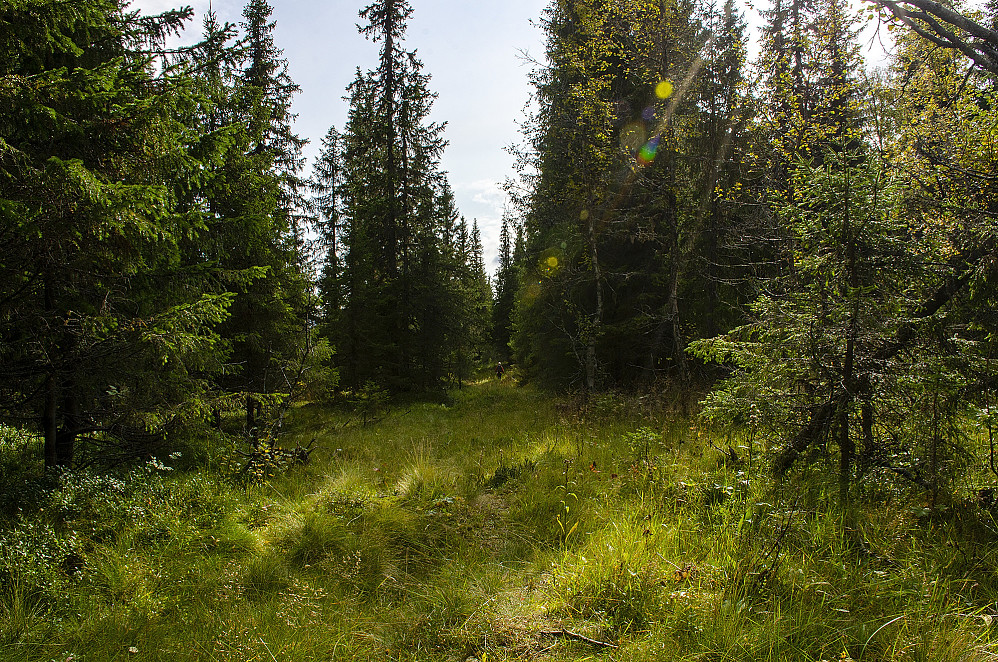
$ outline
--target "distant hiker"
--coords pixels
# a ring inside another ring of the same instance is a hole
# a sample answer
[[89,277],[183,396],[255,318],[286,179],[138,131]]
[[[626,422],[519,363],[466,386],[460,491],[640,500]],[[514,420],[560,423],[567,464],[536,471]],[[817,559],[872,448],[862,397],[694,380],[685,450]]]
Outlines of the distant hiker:
[[500,380],[502,379],[505,373],[505,369],[502,363],[500,361],[496,367],[496,378]]

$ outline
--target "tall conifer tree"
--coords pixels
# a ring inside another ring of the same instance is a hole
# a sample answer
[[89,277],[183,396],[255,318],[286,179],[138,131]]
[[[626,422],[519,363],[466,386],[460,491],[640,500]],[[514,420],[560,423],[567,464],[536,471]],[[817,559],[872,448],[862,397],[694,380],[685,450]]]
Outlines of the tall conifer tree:
[[501,228],[497,269],[494,281],[495,301],[494,299],[492,324],[494,348],[499,360],[509,362],[511,354],[510,344],[512,337],[513,314],[519,282],[513,258],[513,238],[510,233],[511,220],[504,216]]
[[[226,268],[229,278],[217,284],[220,289],[236,292],[231,316],[221,330],[231,348],[231,367],[220,384],[225,390],[246,392],[248,410],[255,410],[259,395],[290,390],[287,366],[292,363],[300,365],[311,344],[311,289],[302,228],[303,184],[299,174],[304,141],[293,132],[291,104],[298,87],[287,74],[287,64],[273,40],[272,7],[264,0],[250,0],[243,10],[243,37],[235,60],[221,75],[213,115],[226,150],[204,193],[211,215],[212,245],[195,247],[195,255]],[[217,77],[213,69],[203,75]]]
[[537,174],[528,181],[530,195],[524,216],[527,250],[514,339],[517,357],[529,374],[562,385],[577,384],[588,390],[652,377],[667,371],[683,378],[688,374],[685,345],[691,324],[714,314],[711,306],[696,306],[684,293],[704,289],[698,255],[726,221],[727,210],[717,201],[717,189],[729,188],[738,171],[728,165],[744,139],[746,121],[741,76],[744,59],[744,32],[733,9],[720,17],[712,6],[693,3],[604,2],[600,0],[559,0],[547,8],[548,66],[534,75],[539,109],[528,132]]
[[404,51],[402,44],[412,9],[406,0],[379,0],[359,13],[367,22],[360,31],[381,46],[378,68],[357,75],[350,87],[350,112],[341,137],[342,175],[339,184],[342,313],[334,331],[345,383],[356,388],[371,380],[394,390],[433,389],[443,384],[452,368],[452,344],[464,323],[460,290],[461,253],[456,246],[459,225],[451,193],[437,162],[446,142],[441,137],[443,126],[427,121],[434,95],[428,88],[428,78],[414,52]]
[[181,245],[191,237],[204,235],[203,207],[187,198],[211,160],[197,161],[200,138],[185,63],[153,61],[167,35],[178,33],[191,10],[170,12],[158,17],[141,17],[116,0],[82,0],[73,3],[25,2],[0,8],[0,78],[8,82],[0,90],[0,221],[0,416],[19,425],[35,423],[44,437],[46,465],[70,465],[82,451],[108,447],[123,455],[147,452],[146,443],[202,392],[205,377],[217,369],[221,358],[214,326],[224,318],[229,296],[205,294],[213,270],[184,268]]

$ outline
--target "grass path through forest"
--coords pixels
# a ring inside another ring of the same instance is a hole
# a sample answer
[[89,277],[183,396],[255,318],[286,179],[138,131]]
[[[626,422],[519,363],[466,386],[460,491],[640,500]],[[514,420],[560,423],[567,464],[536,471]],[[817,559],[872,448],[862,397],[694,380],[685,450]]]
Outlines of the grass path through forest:
[[146,470],[129,474],[118,484],[95,476],[71,475],[49,490],[32,525],[5,523],[5,541],[32,541],[46,525],[60,541],[72,532],[79,571],[32,575],[28,551],[1,601],[0,660],[281,660],[765,660],[993,660],[992,623],[998,584],[995,541],[980,513],[975,525],[968,509],[923,515],[892,494],[873,495],[855,518],[866,548],[858,550],[833,501],[836,485],[819,468],[774,486],[758,461],[766,449],[755,439],[751,464],[744,439],[716,437],[656,400],[602,396],[581,407],[528,388],[489,380],[452,394],[446,403],[417,403],[388,409],[378,421],[364,426],[351,413],[310,405],[294,411],[285,444],[317,439],[311,463],[244,491],[226,484],[221,472]]

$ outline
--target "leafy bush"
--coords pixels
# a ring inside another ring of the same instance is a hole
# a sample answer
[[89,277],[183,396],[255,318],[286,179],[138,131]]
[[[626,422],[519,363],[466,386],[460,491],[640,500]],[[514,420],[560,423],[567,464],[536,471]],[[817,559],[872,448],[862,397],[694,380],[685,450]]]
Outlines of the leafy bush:
[[18,507],[22,510],[0,529],[0,589],[19,592],[42,604],[52,606],[63,602],[66,586],[88,573],[88,556],[100,545],[112,545],[121,540],[128,540],[130,545],[156,547],[165,544],[185,546],[219,523],[223,508],[216,484],[202,475],[167,481],[166,477],[172,470],[156,458],[136,468],[114,475],[68,470],[46,474],[43,479],[21,482],[27,487]]
[[[41,439],[25,430],[0,424],[0,516],[6,515],[12,517],[31,500],[38,488],[38,476],[42,474],[43,461]],[[35,477],[27,486],[29,476]]]
[[79,577],[84,563],[82,539],[74,532],[59,534],[51,524],[21,517],[13,529],[0,532],[0,587],[11,591],[15,588],[36,602],[45,602],[58,597],[68,582]]

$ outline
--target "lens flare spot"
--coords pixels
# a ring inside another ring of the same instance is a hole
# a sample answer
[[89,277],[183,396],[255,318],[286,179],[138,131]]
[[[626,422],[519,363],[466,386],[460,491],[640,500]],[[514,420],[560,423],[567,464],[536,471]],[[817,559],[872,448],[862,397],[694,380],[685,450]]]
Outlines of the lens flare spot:
[[553,247],[546,251],[539,257],[538,266],[538,276],[544,279],[554,278],[558,273],[562,265],[562,253],[557,249]]
[[656,113],[656,109],[654,106],[650,106],[645,108],[642,114],[643,119],[650,122],[655,118]]
[[659,146],[660,136],[655,136],[641,147],[638,153],[637,158],[638,163],[643,166],[650,165],[654,160]]
[[[580,220],[585,221],[587,221],[589,217],[589,211],[585,209],[583,209],[580,213]],[[564,248],[564,241],[562,244],[562,248]]]
[[655,92],[656,96],[661,99],[668,99],[673,94],[674,88],[672,82],[667,80],[663,80],[656,85]]
[[620,138],[621,146],[629,152],[637,152],[647,140],[647,130],[643,122],[638,121],[627,124],[621,131]]

